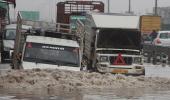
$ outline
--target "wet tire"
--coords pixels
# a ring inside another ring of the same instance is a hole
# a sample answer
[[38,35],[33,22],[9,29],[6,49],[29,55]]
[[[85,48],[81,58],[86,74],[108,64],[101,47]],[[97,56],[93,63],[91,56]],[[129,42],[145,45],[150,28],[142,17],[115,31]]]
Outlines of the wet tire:
[[5,63],[5,59],[3,58],[5,58],[2,52],[1,53],[1,63]]
[[145,76],[145,69],[142,74],[143,75]]

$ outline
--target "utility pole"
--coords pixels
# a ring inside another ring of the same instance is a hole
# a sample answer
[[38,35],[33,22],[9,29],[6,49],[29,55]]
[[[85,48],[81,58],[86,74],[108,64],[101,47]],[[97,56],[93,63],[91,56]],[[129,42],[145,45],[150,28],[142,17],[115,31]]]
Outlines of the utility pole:
[[158,5],[158,0],[155,0],[155,15],[158,15],[157,11]]
[[129,0],[129,8],[128,13],[131,13],[131,0]]
[[110,0],[108,0],[108,13],[110,13]]

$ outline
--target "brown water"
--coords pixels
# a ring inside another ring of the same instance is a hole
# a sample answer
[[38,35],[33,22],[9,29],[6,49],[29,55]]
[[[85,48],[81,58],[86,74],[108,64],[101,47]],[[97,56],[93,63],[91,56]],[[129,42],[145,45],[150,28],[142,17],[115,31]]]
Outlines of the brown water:
[[[77,73],[67,71],[53,70],[52,71],[48,70],[22,71],[10,71],[6,76],[6,73],[2,74],[1,72],[0,83],[0,87],[6,87],[0,90],[0,100],[170,100],[170,67],[158,67],[152,66],[150,67],[146,67],[146,77],[136,77],[117,75],[106,74],[102,75],[97,73],[93,73],[75,72]],[[7,88],[12,88],[14,87],[19,89],[15,89],[7,90]],[[40,90],[36,87],[41,88]],[[81,89],[86,88],[88,89]]]
[[139,89],[135,89],[119,88],[121,89],[111,90],[102,90],[96,89],[88,90],[90,89],[85,90],[63,91],[61,90],[55,91],[55,93],[48,91],[37,91],[36,93],[31,91],[27,92],[22,90],[23,91],[17,90],[0,90],[0,100],[170,100],[170,91],[155,90]]

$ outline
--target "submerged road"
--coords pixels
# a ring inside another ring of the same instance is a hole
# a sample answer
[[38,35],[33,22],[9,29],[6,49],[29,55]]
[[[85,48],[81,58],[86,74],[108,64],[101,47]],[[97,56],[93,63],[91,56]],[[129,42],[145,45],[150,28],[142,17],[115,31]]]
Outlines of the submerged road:
[[[146,77],[161,77],[170,78],[170,64],[168,67],[168,65],[164,67],[163,67],[160,65],[154,65],[148,64],[144,64],[146,73]],[[1,73],[10,69],[11,68],[9,64],[0,64],[0,73]]]
[[[74,91],[67,93],[68,92],[64,92],[63,96],[62,94],[55,95],[51,94],[47,95],[42,94],[44,95],[27,94],[19,93],[14,91],[14,93],[10,91],[0,90],[0,100],[39,100],[170,100],[170,90],[162,91],[150,91],[139,89],[125,89],[119,88],[121,89],[111,91],[103,90],[104,91],[99,91],[97,90],[84,92],[76,91],[76,93],[74,93]],[[170,78],[170,67],[168,66],[163,67],[159,65],[157,65],[145,64],[146,76],[147,77],[163,77]],[[4,72],[11,68],[9,64],[0,64],[0,72]]]
[[7,70],[11,68],[12,67],[8,64],[0,64],[0,70]]
[[153,65],[145,64],[145,69],[147,78],[148,77],[161,77],[170,78],[170,65],[168,65],[164,67],[160,65]]

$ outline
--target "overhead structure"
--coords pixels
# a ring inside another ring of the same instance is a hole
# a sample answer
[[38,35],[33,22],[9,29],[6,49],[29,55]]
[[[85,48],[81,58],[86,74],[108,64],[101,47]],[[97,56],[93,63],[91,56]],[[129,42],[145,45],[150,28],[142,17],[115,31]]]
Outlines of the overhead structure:
[[158,15],[157,11],[158,5],[158,0],[155,0],[155,15]]
[[[11,3],[15,6],[13,7],[16,7],[16,0],[2,0],[3,1],[7,1],[5,2]],[[0,1],[1,1],[1,0],[0,0]]]
[[131,0],[129,0],[129,8],[128,12],[131,13]]

